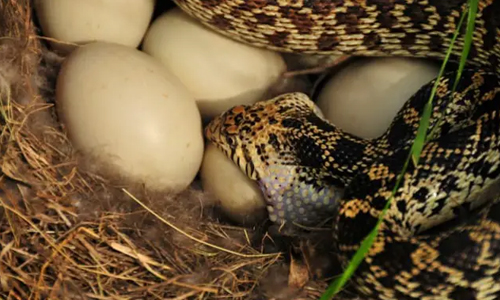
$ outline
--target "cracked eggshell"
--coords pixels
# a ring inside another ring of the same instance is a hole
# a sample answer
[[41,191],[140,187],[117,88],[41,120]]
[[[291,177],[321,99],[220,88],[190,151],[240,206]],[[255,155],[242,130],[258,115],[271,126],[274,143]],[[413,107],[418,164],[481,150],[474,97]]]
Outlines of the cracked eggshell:
[[432,62],[421,59],[397,58],[367,58],[350,63],[340,70],[327,81],[318,96],[317,103],[327,119],[337,126],[350,133],[365,138],[376,138],[383,134],[389,127],[393,119],[406,101],[424,85],[436,78],[439,72],[439,66]]
[[203,117],[209,119],[236,105],[245,104],[251,104],[263,99],[264,94],[282,74],[286,69],[285,61],[279,53],[246,45],[221,35],[206,27],[177,8],[165,13],[154,20],[144,39],[142,50],[160,61],[179,78],[194,95]]
[[56,95],[56,103],[60,117],[75,148],[86,154],[102,160],[103,165],[112,165],[113,169],[121,175],[138,182],[145,183],[146,187],[157,190],[181,191],[191,183],[200,167],[204,148],[202,132],[201,118],[194,99],[178,79],[152,58],[136,49],[112,43],[96,42],[77,49],[66,59],[57,78]]
[[243,224],[253,224],[264,219],[267,215],[267,213],[265,201],[257,183],[248,178],[240,168],[215,146],[209,143],[206,148],[200,173],[203,189],[210,194],[216,199],[216,203],[220,206],[225,214],[234,221]]
[[[135,48],[139,45],[150,23],[156,0],[86,0],[82,1],[68,0],[35,0],[35,11],[44,35],[65,42],[83,44],[96,41],[112,42]],[[73,45],[51,42],[54,48],[64,53],[68,53],[74,49]]]

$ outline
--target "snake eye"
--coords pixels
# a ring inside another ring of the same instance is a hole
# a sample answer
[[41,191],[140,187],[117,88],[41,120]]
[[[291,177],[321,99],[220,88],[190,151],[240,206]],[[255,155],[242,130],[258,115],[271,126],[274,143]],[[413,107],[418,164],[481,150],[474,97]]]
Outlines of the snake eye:
[[234,118],[234,123],[237,124],[241,123],[243,120],[243,115],[241,114],[237,114]]

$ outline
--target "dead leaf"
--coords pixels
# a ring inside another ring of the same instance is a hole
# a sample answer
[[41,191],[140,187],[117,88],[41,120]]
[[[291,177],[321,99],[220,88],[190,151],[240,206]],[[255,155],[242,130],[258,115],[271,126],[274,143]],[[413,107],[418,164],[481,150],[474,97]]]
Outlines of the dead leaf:
[[294,260],[292,256],[290,267],[288,282],[289,287],[294,288],[300,289],[304,287],[305,285],[309,280],[309,273],[306,265],[295,260]]

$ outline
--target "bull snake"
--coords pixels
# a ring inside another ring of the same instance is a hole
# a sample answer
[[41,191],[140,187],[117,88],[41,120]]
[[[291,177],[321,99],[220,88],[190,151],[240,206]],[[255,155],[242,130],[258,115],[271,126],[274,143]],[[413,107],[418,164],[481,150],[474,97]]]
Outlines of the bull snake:
[[[500,296],[500,199],[493,191],[500,177],[500,83],[500,1],[482,0],[479,4],[474,37],[468,65],[455,92],[451,92],[456,73],[451,69],[440,81],[435,100],[429,128],[435,135],[424,147],[418,166],[410,165],[388,211],[374,244],[355,274],[353,282],[359,292],[373,298],[386,299],[494,299]],[[328,215],[333,215],[335,248],[344,267],[374,225],[391,192],[418,128],[419,119],[434,82],[429,82],[407,101],[383,136],[372,140],[364,140],[344,132],[318,115],[312,101],[302,93],[289,93],[249,106],[234,107],[213,120],[205,130],[206,137],[236,163],[252,179],[258,182],[266,196],[270,218],[276,222],[295,222],[311,224]],[[180,8],[212,29],[233,39],[252,45],[282,52],[364,56],[398,56],[443,59],[466,4],[465,0],[174,0]],[[461,47],[456,47],[451,60],[460,56]],[[344,187],[343,194],[337,193],[333,186]],[[457,45],[463,45],[463,37],[458,37]]]

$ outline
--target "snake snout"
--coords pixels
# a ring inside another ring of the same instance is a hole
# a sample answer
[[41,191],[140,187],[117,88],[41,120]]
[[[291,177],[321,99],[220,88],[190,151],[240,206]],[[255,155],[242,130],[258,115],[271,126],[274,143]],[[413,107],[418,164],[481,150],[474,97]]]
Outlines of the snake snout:
[[233,136],[239,134],[239,127],[244,120],[245,114],[245,106],[236,106],[231,109],[214,118],[207,126],[205,129],[205,136],[210,140],[216,139],[222,136]]
[[244,126],[247,107],[242,105],[232,108],[211,120],[211,122],[205,127],[204,134],[207,139],[225,153],[225,154],[231,158],[240,144],[240,136],[242,132],[241,128]]

